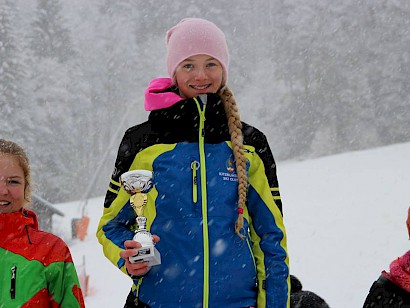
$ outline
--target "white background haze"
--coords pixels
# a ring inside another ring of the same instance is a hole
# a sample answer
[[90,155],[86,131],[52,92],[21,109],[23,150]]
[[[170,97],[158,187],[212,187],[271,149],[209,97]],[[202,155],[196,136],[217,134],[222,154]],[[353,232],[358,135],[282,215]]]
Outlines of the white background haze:
[[242,119],[265,133],[277,162],[293,159],[308,159],[410,141],[410,34],[410,0],[337,1],[315,0],[277,0],[261,1],[235,0],[235,4],[218,0],[184,1],[180,0],[146,1],[125,0],[117,1],[85,0],[0,0],[0,137],[10,139],[23,145],[29,154],[38,195],[54,204],[101,196],[105,193],[119,144],[126,129],[146,120],[148,115],[143,106],[144,91],[152,78],[167,76],[166,63],[165,32],[184,17],[199,17],[209,19],[218,25],[226,35],[230,57],[228,84],[235,93]]
[[[66,213],[66,217],[56,217],[55,231],[69,243],[78,267],[85,261],[86,272],[90,277],[90,292],[86,299],[87,307],[122,307],[131,284],[130,280],[106,260],[94,235],[103,207],[103,195],[109,182],[119,144],[126,129],[147,119],[148,114],[143,107],[143,93],[151,78],[166,76],[164,32],[183,18],[202,17],[214,22],[225,32],[230,52],[229,85],[235,93],[243,120],[263,131],[266,135],[277,163],[289,246],[291,273],[300,278],[305,289],[314,291],[327,300],[331,307],[361,307],[370,285],[393,259],[408,250],[404,219],[409,201],[410,165],[410,0],[383,1],[272,0],[256,2],[235,0],[235,4],[217,0],[185,1],[171,0],[156,1],[46,0],[0,0],[0,138],[13,140],[25,148],[30,158],[36,193]],[[81,217],[83,201],[89,199],[85,212],[91,219],[88,236],[85,241],[71,240],[71,219]]]

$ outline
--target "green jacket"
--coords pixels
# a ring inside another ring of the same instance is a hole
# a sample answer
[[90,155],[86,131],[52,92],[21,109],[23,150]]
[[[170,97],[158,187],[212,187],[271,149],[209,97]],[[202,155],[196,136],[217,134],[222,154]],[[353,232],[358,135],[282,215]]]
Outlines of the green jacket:
[[17,212],[0,214],[0,275],[1,279],[0,296],[0,307],[59,307],[68,308],[85,307],[82,293],[77,275],[69,249],[62,239],[52,234],[38,230],[37,218],[34,212],[24,209]]

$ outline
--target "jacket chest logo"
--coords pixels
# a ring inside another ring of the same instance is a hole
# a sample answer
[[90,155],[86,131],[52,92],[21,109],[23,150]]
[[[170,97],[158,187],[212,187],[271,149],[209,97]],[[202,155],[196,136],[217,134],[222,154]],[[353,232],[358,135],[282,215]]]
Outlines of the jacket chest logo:
[[235,171],[235,163],[233,155],[231,154],[227,159],[225,164],[226,168],[226,171],[220,172],[219,171],[219,176],[221,176],[223,181],[229,181],[233,182],[233,181],[237,182],[238,181],[236,172]]

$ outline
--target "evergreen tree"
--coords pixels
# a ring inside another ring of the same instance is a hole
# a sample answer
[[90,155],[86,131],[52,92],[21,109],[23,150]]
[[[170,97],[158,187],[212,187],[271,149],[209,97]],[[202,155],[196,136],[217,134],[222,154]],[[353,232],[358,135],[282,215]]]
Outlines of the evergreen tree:
[[[24,89],[22,86],[25,74],[25,69],[20,54],[19,42],[17,32],[12,22],[16,13],[15,5],[12,1],[4,0],[0,0],[0,106],[1,114],[0,129],[1,137],[8,138],[13,138],[15,134],[16,128],[14,127],[15,123],[21,124],[20,129],[25,127],[26,123],[23,121],[17,121],[22,118],[19,113],[23,105]],[[18,137],[16,141],[22,140]]]
[[62,13],[62,6],[59,0],[37,0],[36,18],[32,25],[33,29],[31,44],[31,48],[35,56],[39,58],[44,58],[55,59],[61,63],[66,62],[75,55],[72,46],[72,42],[69,30],[64,27],[65,23]]
[[83,140],[88,132],[82,131],[82,124],[78,116],[87,105],[87,88],[82,84],[81,70],[75,55],[74,48],[67,25],[67,21],[63,17],[62,12],[63,8],[59,0],[38,0],[34,19],[32,23],[32,31],[30,43],[32,54],[30,65],[32,69],[31,84],[33,94],[32,101],[37,111],[34,137],[35,141],[33,153],[35,163],[33,169],[39,179],[38,187],[40,192],[50,200],[65,200],[73,198],[73,192],[86,181],[83,174],[72,171],[81,166],[84,162]]

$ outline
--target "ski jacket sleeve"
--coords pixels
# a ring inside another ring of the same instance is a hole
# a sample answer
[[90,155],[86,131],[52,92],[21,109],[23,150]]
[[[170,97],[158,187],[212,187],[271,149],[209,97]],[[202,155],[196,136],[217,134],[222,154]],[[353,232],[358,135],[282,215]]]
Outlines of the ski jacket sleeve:
[[258,296],[257,303],[258,307],[289,307],[290,303],[290,290],[289,259],[287,251],[287,243],[286,232],[281,211],[278,205],[278,200],[272,193],[272,186],[277,185],[276,168],[274,161],[265,137],[262,133],[257,137],[260,142],[254,143],[255,147],[254,152],[252,149],[245,151],[249,161],[248,179],[249,183],[248,191],[247,208],[248,214],[244,217],[248,219],[253,251],[256,263],[258,284]]
[[66,308],[79,307],[83,308],[85,305],[79,281],[69,248],[67,246],[62,240],[58,238],[55,245],[52,249],[58,252],[62,261],[64,262],[53,262],[46,268],[46,272],[48,272],[48,277],[52,277],[52,281],[48,285],[48,289],[53,301],[57,304],[58,302],[58,307]]
[[136,127],[128,129],[120,144],[116,160],[115,165],[106,195],[104,203],[104,210],[96,233],[98,240],[103,247],[103,252],[108,259],[123,272],[129,276],[125,267],[125,262],[120,256],[120,252],[125,249],[124,242],[133,238],[134,234],[133,229],[136,215],[129,202],[129,195],[123,190],[121,190],[120,177],[123,173],[129,171],[136,154],[140,150],[140,145],[135,135]]
[[282,215],[283,215],[282,203],[278,181],[276,164],[271,150],[266,137],[263,133],[245,123],[243,123],[245,135],[245,141],[255,147],[255,150],[263,162],[265,171],[265,174],[268,181],[271,193],[276,205],[279,209]]
[[276,205],[279,209],[282,215],[283,215],[282,201],[281,198],[278,181],[276,164],[272,153],[268,143],[265,136],[263,135],[264,140],[262,142],[266,145],[262,148],[257,149],[258,154],[261,158],[264,164],[265,172],[270,188],[271,193]]

